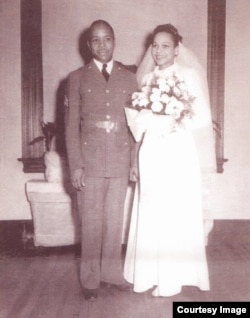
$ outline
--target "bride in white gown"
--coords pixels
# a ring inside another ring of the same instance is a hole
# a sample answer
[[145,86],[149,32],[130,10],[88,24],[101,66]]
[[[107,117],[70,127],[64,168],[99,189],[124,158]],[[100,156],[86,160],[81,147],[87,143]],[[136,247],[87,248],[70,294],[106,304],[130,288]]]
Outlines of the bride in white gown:
[[[209,277],[206,257],[202,199],[202,181],[201,174],[205,172],[215,172],[215,160],[210,109],[206,90],[195,70],[180,64],[175,56],[183,54],[184,49],[181,43],[181,38],[177,31],[171,24],[157,27],[154,31],[152,45],[143,63],[150,67],[150,57],[151,53],[156,65],[153,70],[143,77],[141,86],[150,85],[153,78],[169,78],[175,74],[183,79],[190,94],[195,97],[192,107],[194,113],[192,118],[184,118],[176,127],[176,123],[172,116],[155,114],[149,110],[143,110],[133,117],[131,122],[128,118],[128,123],[135,138],[141,145],[139,151],[139,180],[136,187],[124,270],[125,279],[134,285],[134,292],[143,292],[154,287],[152,296],[171,296],[181,292],[182,286],[196,286],[202,290],[209,290]],[[139,80],[142,74],[138,74]]]

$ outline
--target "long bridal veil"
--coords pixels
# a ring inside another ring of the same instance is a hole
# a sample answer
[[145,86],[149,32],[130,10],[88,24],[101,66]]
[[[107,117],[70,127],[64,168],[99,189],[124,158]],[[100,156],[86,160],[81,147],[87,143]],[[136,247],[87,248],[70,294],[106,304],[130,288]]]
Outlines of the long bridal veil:
[[[180,70],[191,69],[195,73],[195,77],[197,78],[195,90],[199,93],[199,102],[198,106],[200,115],[202,113],[203,124],[192,131],[196,145],[201,169],[203,189],[203,206],[204,220],[206,239],[213,226],[213,220],[212,213],[214,201],[214,187],[216,168],[215,141],[213,127],[209,95],[206,73],[195,54],[181,43],[179,43],[179,51],[175,61],[178,65]],[[149,73],[156,67],[151,52],[151,46],[149,46],[137,70],[137,79],[139,87],[142,86],[144,76]]]

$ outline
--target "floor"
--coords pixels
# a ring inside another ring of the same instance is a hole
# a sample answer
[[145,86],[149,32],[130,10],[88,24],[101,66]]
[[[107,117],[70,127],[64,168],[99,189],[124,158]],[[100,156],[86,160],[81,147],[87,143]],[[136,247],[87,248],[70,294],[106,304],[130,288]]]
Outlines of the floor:
[[98,300],[94,302],[89,302],[84,300],[78,279],[79,259],[79,247],[51,248],[39,248],[35,250],[30,247],[23,251],[19,250],[12,253],[1,248],[0,257],[0,318],[69,318],[73,317],[94,318],[163,318],[172,317],[172,301],[250,301],[250,221],[236,221],[217,220],[210,235],[207,250],[211,287],[210,292],[201,292],[195,287],[185,287],[179,295],[167,298],[153,298],[150,291],[141,294],[120,292],[116,290],[101,288]]

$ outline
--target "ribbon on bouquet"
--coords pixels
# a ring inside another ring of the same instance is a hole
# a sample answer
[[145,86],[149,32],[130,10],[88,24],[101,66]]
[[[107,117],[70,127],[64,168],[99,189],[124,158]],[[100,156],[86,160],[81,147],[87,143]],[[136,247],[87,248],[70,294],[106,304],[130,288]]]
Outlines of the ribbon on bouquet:
[[142,137],[148,126],[153,115],[152,111],[148,109],[144,109],[140,111],[126,107],[124,108],[128,125],[132,134],[134,138],[137,142],[141,141]]

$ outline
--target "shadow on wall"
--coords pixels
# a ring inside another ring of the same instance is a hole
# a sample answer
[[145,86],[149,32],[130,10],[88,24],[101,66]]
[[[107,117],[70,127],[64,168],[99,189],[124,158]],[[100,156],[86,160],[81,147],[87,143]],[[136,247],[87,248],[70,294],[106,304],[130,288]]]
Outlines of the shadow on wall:
[[66,157],[66,153],[65,134],[65,125],[64,118],[65,110],[64,108],[66,87],[67,85],[67,78],[64,78],[59,84],[57,91],[56,98],[56,111],[55,122],[57,131],[56,146],[56,151],[61,155]]
[[79,53],[80,53],[82,59],[84,64],[88,64],[91,60],[92,56],[87,44],[87,42],[90,28],[89,30],[89,28],[85,28],[81,34],[80,33],[78,44]]

